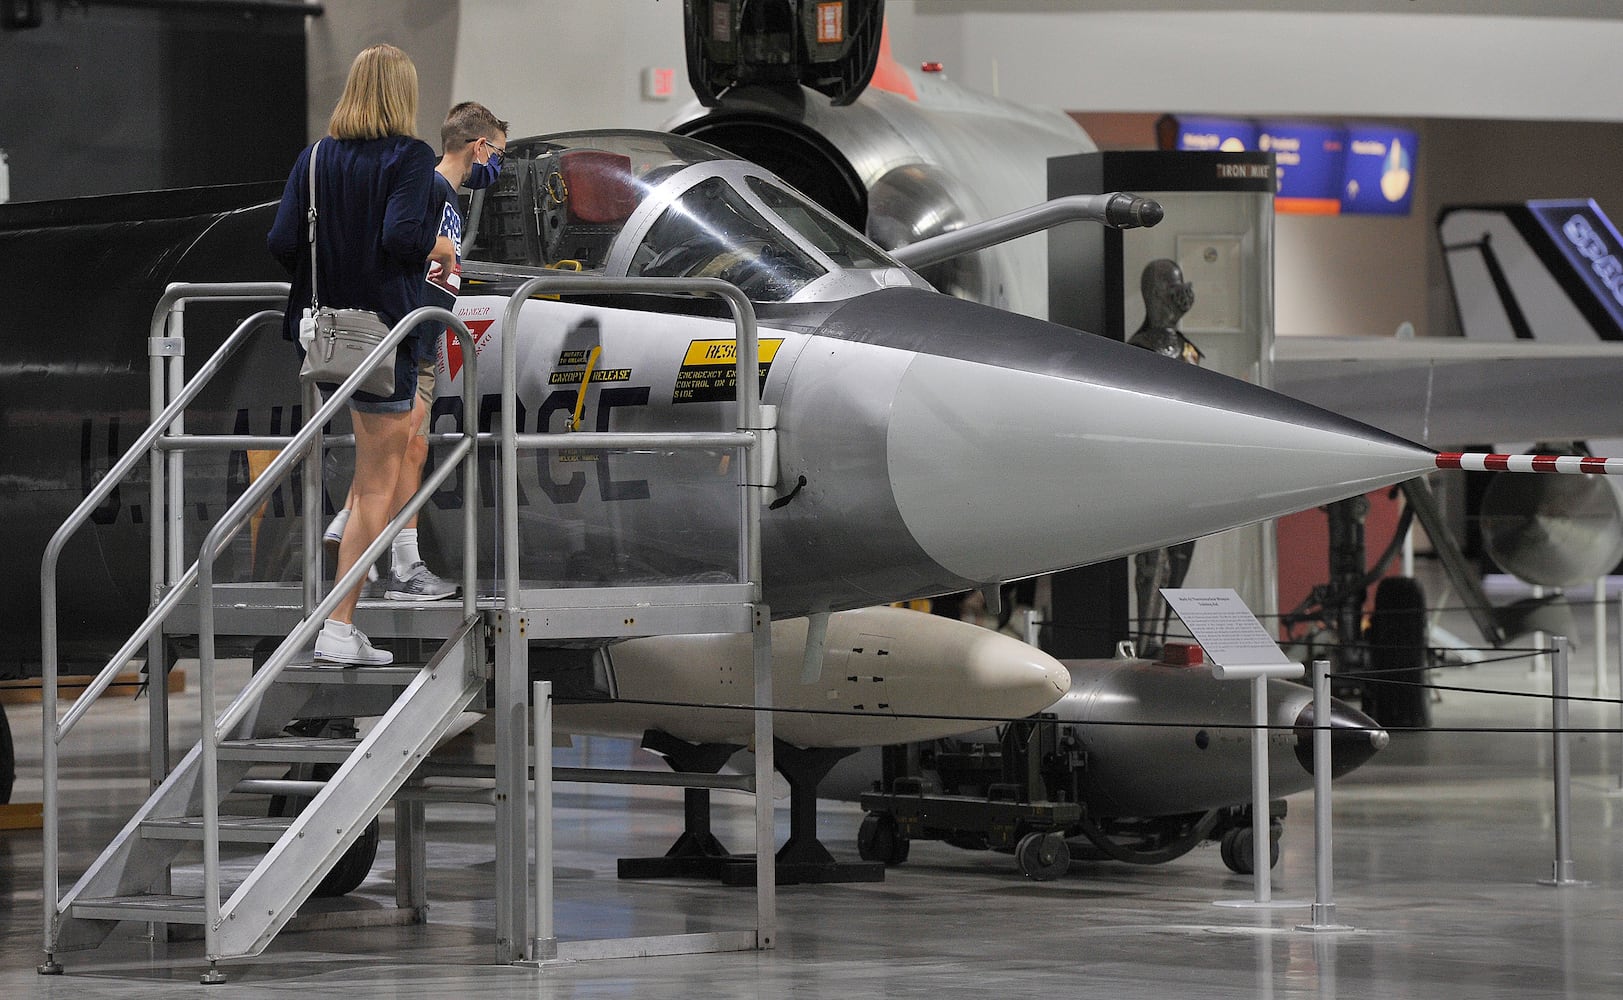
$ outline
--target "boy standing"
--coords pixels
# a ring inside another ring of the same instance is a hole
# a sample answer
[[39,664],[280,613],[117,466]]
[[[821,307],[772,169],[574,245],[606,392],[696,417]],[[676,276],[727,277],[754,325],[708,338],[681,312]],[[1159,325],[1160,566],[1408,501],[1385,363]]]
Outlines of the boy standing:
[[[451,108],[441,129],[442,156],[436,169],[434,194],[430,201],[430,217],[437,215],[437,239],[428,264],[422,305],[438,305],[452,311],[460,284],[463,223],[456,190],[463,186],[476,190],[492,185],[499,176],[509,125],[477,102],[463,102]],[[395,538],[391,552],[391,572],[383,595],[390,600],[431,601],[455,596],[458,588],[427,569],[419,553],[416,517]],[[434,395],[435,371],[434,349],[444,328],[420,339],[418,390],[412,412],[413,434],[400,475],[396,496],[409,497],[418,490],[428,451],[429,413]],[[349,511],[347,505],[325,530],[324,539],[331,544],[341,539]]]

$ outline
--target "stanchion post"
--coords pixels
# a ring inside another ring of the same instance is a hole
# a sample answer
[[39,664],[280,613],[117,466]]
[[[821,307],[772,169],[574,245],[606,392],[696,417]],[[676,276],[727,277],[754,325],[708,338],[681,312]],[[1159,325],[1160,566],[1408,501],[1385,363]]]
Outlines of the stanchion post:
[[1268,685],[1270,677],[1300,677],[1303,673],[1301,664],[1283,663],[1254,666],[1213,666],[1213,675],[1220,680],[1250,679],[1251,683],[1252,707],[1252,815],[1254,899],[1238,901],[1216,901],[1216,905],[1231,907],[1283,908],[1310,905],[1305,901],[1274,901],[1271,892],[1272,842],[1269,810],[1270,792]]
[[1264,674],[1252,678],[1253,766],[1253,794],[1252,817],[1255,900],[1258,904],[1271,901],[1271,838],[1269,808],[1269,781],[1267,691],[1268,679]]
[[[1551,637],[1547,631],[1537,630],[1532,633],[1532,641],[1535,651],[1531,657],[1529,669],[1530,674],[1537,676],[1545,673],[1550,669],[1549,658],[1545,652]],[[1532,585],[1531,590],[1531,597],[1536,600],[1545,597],[1545,588],[1540,585]]]
[[529,961],[536,964],[557,959],[558,947],[554,922],[552,779],[552,685],[550,681],[538,681],[533,684],[534,738],[534,762],[535,882],[534,904],[536,933],[530,944]]
[[1299,925],[1300,930],[1319,932],[1352,930],[1349,926],[1337,922],[1333,894],[1332,803],[1331,780],[1333,767],[1332,756],[1330,691],[1328,678],[1329,660],[1319,659],[1312,662],[1312,685],[1314,697],[1313,777],[1314,791],[1315,895],[1309,924]]
[[1609,609],[1606,597],[1606,577],[1602,576],[1595,579],[1594,590],[1593,613],[1595,638],[1593,643],[1594,661],[1593,696],[1597,698],[1606,698],[1608,685],[1606,669],[1607,651],[1608,613]]
[[1544,885],[1565,886],[1586,884],[1573,877],[1573,863],[1571,857],[1570,804],[1571,782],[1568,724],[1569,695],[1568,658],[1568,637],[1552,636],[1552,727],[1554,774],[1554,823],[1556,842],[1556,853],[1551,880],[1540,880]]

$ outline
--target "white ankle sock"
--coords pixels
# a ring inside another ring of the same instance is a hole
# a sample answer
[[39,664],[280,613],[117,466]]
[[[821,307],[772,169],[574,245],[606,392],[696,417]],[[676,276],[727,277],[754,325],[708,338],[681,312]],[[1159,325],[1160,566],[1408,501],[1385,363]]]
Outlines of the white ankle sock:
[[397,574],[409,569],[421,560],[418,548],[418,530],[409,528],[401,530],[394,540],[392,546],[392,570]]
[[353,627],[352,623],[345,623],[328,617],[324,622],[323,631],[335,638],[349,638]]
[[350,516],[350,509],[346,507],[337,513],[327,527],[326,533],[341,537],[344,531]]

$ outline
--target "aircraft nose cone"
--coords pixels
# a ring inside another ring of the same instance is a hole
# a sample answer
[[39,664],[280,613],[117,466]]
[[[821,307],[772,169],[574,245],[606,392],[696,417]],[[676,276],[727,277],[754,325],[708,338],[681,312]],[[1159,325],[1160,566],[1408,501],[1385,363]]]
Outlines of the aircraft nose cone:
[[[1021,357],[1023,342],[1013,342],[1002,364],[920,353],[907,368],[891,403],[887,458],[897,509],[919,544],[938,564],[971,581],[1005,580],[1114,558],[1345,498],[1434,469],[1431,451],[1362,424],[1224,376],[1100,338],[1078,334],[1063,357]],[[984,339],[999,344],[999,330],[985,330]]]
[[[1390,736],[1375,720],[1338,699],[1332,699],[1330,708],[1331,748],[1331,778],[1338,778],[1360,766],[1389,744]],[[1313,773],[1313,739],[1316,727],[1314,704],[1310,700],[1298,714],[1294,723],[1297,738],[1296,755],[1301,765],[1309,774]]]
[[[1062,663],[1044,651],[1012,637],[985,628],[932,616],[917,616],[927,630],[904,623],[905,634],[916,635],[917,651],[906,655],[917,664],[921,676],[933,676],[953,690],[938,692],[941,704],[973,704],[976,713],[991,717],[1023,716],[1046,708],[1070,690],[1071,674]],[[894,620],[905,614],[895,609],[871,609],[868,614],[887,611]]]

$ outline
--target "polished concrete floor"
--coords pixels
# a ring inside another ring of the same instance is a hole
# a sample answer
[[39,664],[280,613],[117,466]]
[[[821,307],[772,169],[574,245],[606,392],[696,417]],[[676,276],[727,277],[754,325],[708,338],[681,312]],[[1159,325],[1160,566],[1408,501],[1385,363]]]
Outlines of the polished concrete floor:
[[[0,997],[343,996],[351,997],[969,997],[1038,995],[1126,998],[1238,997],[1461,998],[1615,997],[1623,993],[1623,807],[1616,705],[1575,703],[1573,748],[1572,874],[1585,885],[1546,886],[1555,856],[1549,723],[1548,678],[1514,658],[1436,674],[1439,683],[1512,692],[1510,696],[1446,690],[1434,706],[1434,731],[1397,734],[1391,747],[1335,787],[1335,917],[1352,929],[1335,933],[1302,932],[1306,906],[1264,910],[1213,905],[1252,897],[1251,880],[1228,872],[1210,844],[1163,866],[1077,863],[1066,878],[1040,883],[1022,879],[1007,856],[920,842],[883,883],[780,888],[777,947],[766,952],[564,963],[538,968],[493,966],[493,867],[488,811],[466,806],[429,807],[431,913],[427,925],[283,934],[259,960],[230,966],[226,985],[199,986],[201,944],[143,941],[129,925],[98,951],[65,955],[66,976],[41,978],[40,836],[36,831],[0,832]],[[558,929],[564,940],[751,927],[753,891],[694,881],[627,883],[615,878],[615,857],[663,853],[680,827],[679,792],[572,785],[559,790],[557,825]],[[82,866],[143,793],[144,708],[125,700],[92,712],[94,750],[70,747],[64,835],[70,871]],[[1272,893],[1278,901],[1310,901],[1314,891],[1312,799],[1294,795]],[[39,797],[37,709],[10,707],[21,762],[16,801]],[[716,830],[735,849],[748,845],[753,820],[749,798],[718,792]],[[836,854],[855,858],[856,806],[830,803],[821,810],[821,832]],[[393,871],[387,839],[372,876],[348,905],[373,912],[393,906]],[[573,754],[603,764],[643,755],[620,744],[595,740]],[[1573,694],[1593,693],[1590,652],[1573,655]],[[181,695],[177,713],[195,705],[195,695]]]

